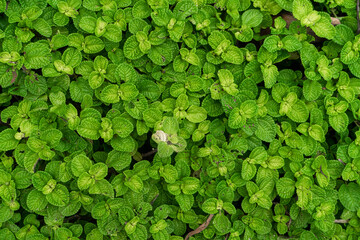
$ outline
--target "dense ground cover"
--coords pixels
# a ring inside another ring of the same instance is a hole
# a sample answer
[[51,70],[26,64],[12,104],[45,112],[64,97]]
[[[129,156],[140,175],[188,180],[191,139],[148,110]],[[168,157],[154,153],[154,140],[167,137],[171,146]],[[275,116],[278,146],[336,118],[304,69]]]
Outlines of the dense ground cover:
[[0,106],[1,114],[0,137],[0,240],[84,239],[91,240],[112,239],[116,240],[247,239],[357,239],[360,235],[360,99],[360,66],[359,3],[353,0],[178,0],[0,0]]

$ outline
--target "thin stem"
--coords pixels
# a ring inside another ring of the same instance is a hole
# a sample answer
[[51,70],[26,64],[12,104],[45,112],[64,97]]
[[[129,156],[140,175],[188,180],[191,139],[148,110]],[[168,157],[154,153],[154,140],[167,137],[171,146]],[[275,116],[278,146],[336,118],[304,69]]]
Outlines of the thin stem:
[[35,169],[37,165],[40,160],[40,158],[38,158],[34,165],[32,169],[33,171],[34,173],[35,171]]
[[12,73],[12,78],[11,83],[14,83],[16,80],[18,75],[16,70],[15,69]]
[[153,205],[153,204],[156,200],[158,198],[159,194],[157,194],[154,199],[149,203],[152,205]]
[[63,221],[68,222],[69,222],[73,220],[74,219],[78,220],[82,217],[81,216],[77,214],[75,215],[70,216]]
[[206,221],[197,228],[194,230],[190,232],[186,235],[185,240],[187,240],[192,236],[197,234],[201,232],[205,229],[206,229],[208,225],[209,225],[211,221],[214,216],[214,214],[210,214]]
[[345,166],[347,164],[340,159],[340,158],[336,159],[342,164]]
[[339,223],[344,224],[349,222],[349,220],[341,219],[336,219],[335,218],[334,223]]
[[357,0],[356,8],[357,14],[357,34],[359,34],[360,32],[360,19],[359,15],[360,7],[360,0]]
[[159,150],[156,149],[154,149],[146,153],[142,154],[142,158],[145,158],[150,156],[154,154]]
[[334,8],[331,8],[331,12],[332,12],[335,18],[339,18],[338,17],[336,13]]
[[327,178],[329,177],[323,173],[325,172],[323,172],[322,169],[320,165],[320,170],[321,174],[325,176]]
[[289,231],[290,229],[290,228],[292,221],[291,216],[290,219],[287,223],[286,225],[287,225]]

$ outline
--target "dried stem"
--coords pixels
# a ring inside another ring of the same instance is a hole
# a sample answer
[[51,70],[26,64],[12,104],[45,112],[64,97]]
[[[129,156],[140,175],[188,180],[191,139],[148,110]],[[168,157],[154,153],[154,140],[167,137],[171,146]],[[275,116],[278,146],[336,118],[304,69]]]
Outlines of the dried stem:
[[142,154],[142,158],[145,158],[150,156],[154,154],[159,150],[156,149],[154,149],[146,153]]
[[357,14],[357,34],[359,34],[360,32],[360,19],[359,15],[360,9],[360,0],[357,0],[356,8]]
[[70,216],[63,221],[68,222],[69,222],[75,219],[78,220],[82,217],[81,216],[77,214],[75,215]]
[[35,171],[35,169],[37,165],[40,160],[40,158],[38,158],[34,165],[32,169],[33,171],[34,173]]
[[336,159],[342,164],[345,166],[347,164],[340,159],[340,158]]
[[152,206],[153,204],[156,200],[158,198],[159,194],[158,193],[150,203]]
[[210,214],[206,221],[197,228],[194,230],[190,232],[186,235],[185,240],[187,240],[192,236],[197,234],[201,232],[205,229],[206,229],[208,225],[209,225],[211,221],[214,216],[214,214]]
[[324,174],[323,170],[322,172],[322,167],[320,165],[320,170],[321,174],[325,176],[327,179],[328,177],[328,176]]
[[335,218],[334,223],[340,223],[344,224],[349,222],[349,220],[341,219],[336,219]]
[[12,73],[12,75],[11,84],[15,82],[16,80],[18,75],[16,70],[15,69]]
[[286,225],[287,225],[288,229],[289,231],[290,229],[290,228],[292,221],[291,216],[290,218]]

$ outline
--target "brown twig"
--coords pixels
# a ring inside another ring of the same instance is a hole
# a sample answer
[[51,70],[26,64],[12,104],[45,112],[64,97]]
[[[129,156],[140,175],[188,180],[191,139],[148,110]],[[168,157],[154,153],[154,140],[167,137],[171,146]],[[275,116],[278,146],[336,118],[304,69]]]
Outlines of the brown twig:
[[335,218],[334,223],[340,223],[344,224],[349,222],[349,220],[341,219],[336,219]]
[[342,164],[345,166],[347,164],[340,159],[340,158],[336,159]]
[[78,214],[77,214],[70,216],[63,221],[68,222],[69,222],[73,220],[74,219],[78,220],[82,217]]
[[146,153],[142,154],[141,153],[142,158],[145,158],[150,156],[154,154],[159,150],[156,149],[154,149]]
[[16,70],[15,69],[12,73],[12,75],[11,84],[15,82],[16,80],[18,75]]
[[32,169],[33,171],[34,173],[35,171],[35,169],[37,165],[40,160],[40,158],[38,158],[34,165]]
[[156,200],[158,198],[159,194],[158,193],[150,203],[152,206],[153,204]]
[[360,19],[359,15],[360,9],[360,1],[358,0],[357,1],[356,7],[357,15],[357,32],[355,33],[359,34],[360,32]]
[[287,223],[286,226],[287,224],[288,230],[290,230],[290,226],[292,222],[291,216],[290,219]]
[[209,225],[211,221],[214,216],[214,214],[210,214],[206,221],[197,228],[194,230],[190,232],[186,235],[185,240],[187,240],[192,236],[197,234],[201,232],[205,229],[206,229],[208,225]]
[[323,170],[322,172],[322,167],[320,165],[320,173],[326,177],[327,179],[328,177],[328,176],[324,174]]

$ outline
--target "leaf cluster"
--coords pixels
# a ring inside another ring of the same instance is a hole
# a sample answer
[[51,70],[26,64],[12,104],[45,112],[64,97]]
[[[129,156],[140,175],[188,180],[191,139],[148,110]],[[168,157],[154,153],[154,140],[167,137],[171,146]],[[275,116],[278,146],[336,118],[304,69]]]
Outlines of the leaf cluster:
[[[0,239],[39,240],[54,239],[129,240],[278,239],[290,238],[303,240],[328,239],[357,239],[360,235],[360,37],[357,33],[356,1],[347,0],[186,0],[0,0]],[[290,23],[280,16],[281,11],[291,13],[296,19]],[[337,17],[341,24],[333,25],[331,17]]]

